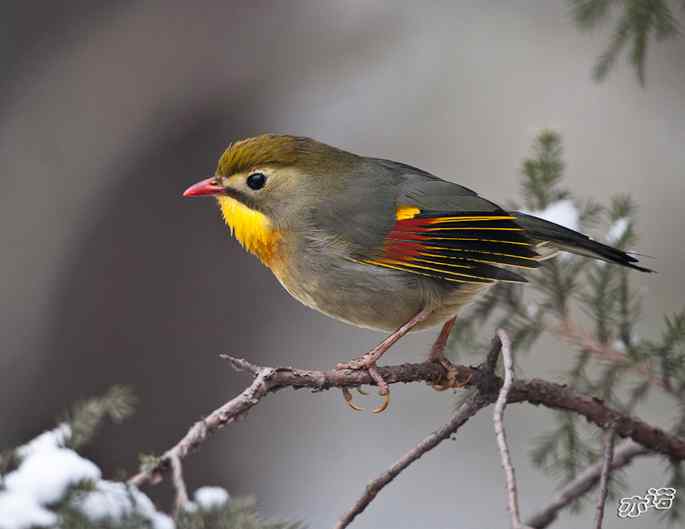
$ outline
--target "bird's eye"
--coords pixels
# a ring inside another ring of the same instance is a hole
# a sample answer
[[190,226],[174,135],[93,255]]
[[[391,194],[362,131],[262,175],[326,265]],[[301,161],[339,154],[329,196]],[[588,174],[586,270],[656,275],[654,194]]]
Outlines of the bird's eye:
[[249,188],[253,190],[258,190],[264,187],[266,180],[266,176],[260,172],[256,172],[249,175],[246,182]]

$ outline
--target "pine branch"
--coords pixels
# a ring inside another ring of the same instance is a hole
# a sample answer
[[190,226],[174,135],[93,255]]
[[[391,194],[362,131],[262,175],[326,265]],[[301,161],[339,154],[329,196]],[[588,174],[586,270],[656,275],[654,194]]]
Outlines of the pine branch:
[[572,0],[573,13],[577,25],[583,29],[591,29],[595,27],[606,18],[612,0]]
[[608,47],[600,56],[593,70],[593,76],[598,82],[605,78],[623,49],[630,45],[629,59],[635,70],[640,84],[644,86],[646,77],[645,73],[647,48],[650,37],[654,36],[658,41],[678,34],[678,23],[667,0],[624,0],[620,2],[609,0],[571,0],[576,25],[582,30],[591,29],[608,18],[612,3],[622,5],[622,11],[616,24]]
[[[561,338],[572,346],[576,353],[572,369],[568,373],[567,382],[577,390],[603,398],[606,405],[629,415],[656,388],[673,398],[678,408],[679,424],[685,424],[685,344],[685,311],[666,320],[663,335],[653,340],[638,338],[635,331],[640,315],[640,295],[631,285],[632,274],[628,270],[576,256],[562,256],[548,261],[535,273],[528,274],[526,290],[510,285],[497,285],[475,303],[471,311],[456,323],[461,332],[450,341],[462,347],[487,325],[504,328],[512,338],[512,350],[529,349],[542,334],[547,333]],[[563,168],[561,141],[558,134],[545,130],[540,133],[532,147],[532,154],[523,164],[523,201],[531,214],[543,217],[552,215],[562,198],[575,205],[577,219],[567,215],[582,233],[596,227],[601,213],[608,222],[602,234],[594,238],[626,251],[637,245],[636,207],[628,195],[615,195],[606,209],[591,201],[583,203],[560,187]],[[556,413],[559,427],[542,437],[540,443],[531,453],[534,463],[550,471],[561,471],[566,481],[573,481],[580,470],[598,456],[599,451],[593,440],[583,438],[578,414]],[[593,324],[586,329],[580,327],[571,318],[579,304]],[[591,11],[599,6],[593,0],[575,3]],[[632,373],[640,378],[633,384],[627,383]],[[675,430],[681,437],[685,431],[683,427]]]
[[131,389],[125,386],[114,386],[101,396],[76,403],[61,421],[70,425],[71,431],[68,441],[68,446],[75,449],[82,447],[92,439],[106,417],[118,424],[133,413],[136,403],[136,399]]

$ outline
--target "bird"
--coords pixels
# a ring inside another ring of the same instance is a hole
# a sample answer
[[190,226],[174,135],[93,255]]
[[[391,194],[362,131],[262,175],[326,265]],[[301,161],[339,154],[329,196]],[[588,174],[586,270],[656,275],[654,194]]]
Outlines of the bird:
[[[336,369],[367,370],[384,401],[373,412],[380,413],[389,406],[390,388],[377,370],[377,362],[394,343],[410,332],[443,325],[427,357],[447,369],[452,387],[456,387],[456,368],[443,354],[459,310],[496,282],[526,283],[521,272],[538,268],[543,261],[561,250],[647,272],[635,256],[597,241],[584,234],[524,212],[510,211],[483,197],[475,191],[405,163],[358,155],[307,137],[278,134],[264,134],[231,143],[220,157],[214,175],[185,189],[184,197],[210,196],[216,199],[225,224],[238,242],[270,269],[287,292],[304,305],[351,325],[390,333],[378,345],[354,360],[337,364]],[[361,409],[353,403],[349,390],[342,391],[346,402],[355,410]]]

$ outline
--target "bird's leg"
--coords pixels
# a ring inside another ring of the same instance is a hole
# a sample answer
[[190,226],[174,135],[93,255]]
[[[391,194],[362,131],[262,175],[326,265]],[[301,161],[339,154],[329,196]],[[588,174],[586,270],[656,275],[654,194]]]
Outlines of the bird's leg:
[[[432,310],[427,309],[423,309],[374,348],[359,358],[346,363],[341,363],[337,364],[336,369],[341,370],[347,369],[358,370],[365,369],[376,383],[379,389],[379,393],[384,399],[383,403],[372,412],[379,413],[385,410],[389,404],[389,387],[380,374],[377,369],[376,363],[389,348],[413,328],[424,320],[431,314]],[[348,405],[357,411],[360,409],[352,403],[350,391],[342,391]]]
[[447,376],[444,382],[431,384],[433,388],[439,391],[443,391],[449,388],[459,388],[464,386],[470,381],[471,373],[463,374],[460,369],[447,359],[444,354],[445,349],[451,332],[456,321],[456,316],[445,322],[430,351],[429,360],[438,363],[444,367],[447,372]]

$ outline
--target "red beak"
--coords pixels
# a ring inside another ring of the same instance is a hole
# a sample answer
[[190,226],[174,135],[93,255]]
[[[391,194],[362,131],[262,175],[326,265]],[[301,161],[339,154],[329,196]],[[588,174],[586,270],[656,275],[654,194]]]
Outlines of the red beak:
[[212,177],[194,184],[184,191],[183,197],[204,196],[208,196],[217,195],[223,192],[223,188],[219,185],[214,177]]

